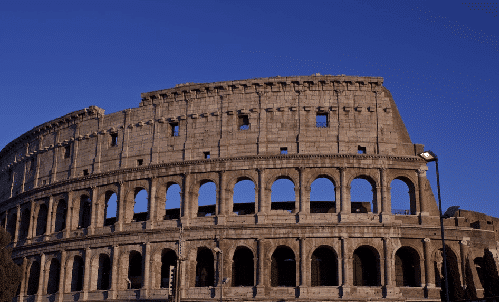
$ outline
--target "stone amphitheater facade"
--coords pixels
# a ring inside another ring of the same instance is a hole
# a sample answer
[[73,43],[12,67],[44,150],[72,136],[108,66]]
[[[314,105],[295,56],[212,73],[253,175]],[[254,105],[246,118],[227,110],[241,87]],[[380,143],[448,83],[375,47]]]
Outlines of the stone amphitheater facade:
[[[21,301],[71,301],[151,299],[203,300],[295,300],[299,301],[344,300],[439,300],[442,262],[438,207],[426,176],[427,164],[417,155],[425,148],[420,144],[413,144],[392,97],[380,77],[316,76],[264,78],[201,84],[187,83],[168,89],[141,94],[140,107],[105,115],[103,109],[94,105],[40,125],[11,142],[0,153],[0,224],[12,234],[13,259],[23,268],[23,279],[16,300]],[[446,235],[450,259],[459,269],[461,284],[465,286],[466,264],[471,260],[471,272],[480,296],[482,291],[479,259],[486,247],[497,257],[497,218],[461,210],[456,217],[445,219]],[[393,214],[391,207],[390,183],[396,179],[405,182],[409,190],[406,213]],[[280,178],[293,181],[295,201],[271,202],[272,186]],[[372,187],[373,200],[368,202],[352,202],[350,198],[351,181],[358,178],[367,180]],[[330,201],[309,201],[313,181],[325,177],[335,186]],[[252,181],[255,188],[254,201],[234,203],[234,186],[242,180]],[[216,205],[198,206],[199,188],[208,181],[216,184]],[[180,206],[175,209],[165,209],[167,189],[176,184],[180,187]],[[135,196],[141,189],[148,192],[147,213],[134,213]],[[108,202],[113,194],[117,194],[117,214],[114,218],[107,216]]]

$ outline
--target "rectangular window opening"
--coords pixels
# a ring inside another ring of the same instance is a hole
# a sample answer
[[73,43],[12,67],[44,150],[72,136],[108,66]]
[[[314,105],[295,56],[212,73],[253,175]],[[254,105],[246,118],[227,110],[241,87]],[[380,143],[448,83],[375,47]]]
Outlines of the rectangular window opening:
[[327,113],[320,112],[316,114],[316,127],[319,128],[327,128],[328,126],[328,117]]
[[361,154],[366,154],[366,147],[360,146],[359,144],[358,148],[358,152],[356,153]]
[[138,167],[139,166],[143,165],[143,159],[138,159],[137,162]]
[[206,159],[210,159],[210,152],[204,152],[204,158]]
[[178,137],[179,135],[179,123],[177,122],[171,122],[170,124],[172,133],[170,134],[174,137]]
[[116,133],[112,133],[111,136],[111,146],[117,146],[118,144],[118,134]]
[[248,115],[239,115],[238,118],[238,129],[241,130],[248,130],[249,128],[249,119]]
[[280,150],[280,154],[288,154],[287,147],[281,147]]
[[84,169],[83,171],[83,175],[85,176],[89,175],[88,169]]
[[71,149],[69,145],[67,146],[65,146],[65,150],[64,157],[62,158],[67,159],[70,157]]

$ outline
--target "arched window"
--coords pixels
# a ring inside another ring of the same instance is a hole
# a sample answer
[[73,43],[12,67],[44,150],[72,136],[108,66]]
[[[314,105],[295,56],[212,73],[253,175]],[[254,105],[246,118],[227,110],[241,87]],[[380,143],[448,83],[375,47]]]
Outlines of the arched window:
[[38,291],[39,284],[40,264],[38,261],[33,261],[30,267],[29,274],[27,289],[27,295],[35,295]]
[[46,230],[47,219],[48,211],[46,204],[41,204],[39,207],[38,215],[37,217],[36,236],[40,236],[45,234]]
[[11,241],[14,241],[15,233],[16,229],[17,213],[15,210],[10,210],[9,213],[7,224],[7,231],[10,233],[11,237]]
[[408,180],[404,178],[397,178],[392,181],[390,185],[391,206],[393,214],[410,215],[416,214],[415,192],[413,184]]
[[199,248],[198,251],[196,261],[196,274],[195,287],[201,287],[214,286],[214,257],[212,251],[206,248]]
[[181,190],[179,185],[175,183],[169,185],[166,194],[165,211],[165,215],[164,219],[180,219],[180,200],[181,202],[180,192]]
[[116,222],[117,212],[117,194],[111,191],[107,191],[105,194],[105,205],[104,222],[104,226],[112,225]]
[[128,277],[130,281],[130,283],[129,288],[134,289],[140,289],[142,286],[142,257],[140,253],[134,250],[130,252],[129,257],[129,266]]
[[272,184],[271,191],[271,210],[285,210],[292,213],[295,209],[295,196],[294,183],[290,179],[284,178],[279,178]]
[[314,251],[312,255],[311,262],[311,286],[338,286],[338,276],[337,256],[334,250],[330,248],[325,246],[321,246]]
[[377,212],[375,200],[375,183],[368,177],[363,176],[355,179],[351,182],[350,198],[351,202],[351,213],[366,213],[371,212],[375,213]]
[[[455,254],[451,248],[446,245],[445,247],[446,253],[447,259],[446,257],[447,265],[448,281],[450,301],[456,301],[455,294],[458,292],[462,292],[461,284],[461,280],[460,273],[458,265],[458,260]],[[441,247],[436,253],[434,267],[435,265],[435,278],[436,286],[441,287],[441,284],[444,282],[443,277],[443,250]]]
[[49,274],[47,289],[47,294],[55,294],[59,289],[60,269],[60,264],[58,259],[54,258],[53,257],[50,263]]
[[397,250],[395,257],[396,286],[399,287],[403,286],[408,287],[417,287],[421,286],[420,278],[421,274],[420,269],[420,260],[419,255],[416,250],[410,247],[402,247]]
[[[170,280],[169,282],[170,276],[170,268],[172,267],[176,267],[177,262],[177,258],[176,254],[173,250],[165,249],[162,251],[161,260],[161,288],[168,288],[169,286]],[[175,287],[174,281],[173,281],[171,286]]]
[[254,259],[253,252],[249,248],[243,247],[237,247],[233,257],[232,272],[232,286],[254,286]]
[[296,287],[296,262],[294,253],[289,247],[281,246],[276,249],[272,255],[271,262],[271,286],[274,287],[282,286],[287,287]]
[[19,235],[19,240],[23,240],[27,238],[30,222],[30,209],[25,209],[22,211],[20,228]]
[[106,254],[100,254],[99,257],[99,267],[98,272],[97,289],[100,290],[108,290],[110,286],[111,265],[109,256]]
[[134,215],[133,218],[134,221],[146,221],[147,219],[148,205],[148,194],[146,190],[142,188],[137,188],[135,191]]
[[82,257],[78,255],[74,257],[73,262],[72,274],[71,285],[71,291],[82,291],[83,287],[84,269],[84,262]]
[[217,199],[216,190],[216,184],[211,181],[206,181],[208,182],[203,182],[199,189],[198,194],[198,217],[210,216],[215,215],[216,211],[216,197]]
[[376,250],[369,246],[361,246],[354,251],[353,258],[353,268],[354,286],[380,286],[380,275],[379,256]]
[[66,227],[66,222],[67,204],[65,200],[64,199],[60,199],[57,205],[55,223],[55,232],[59,232],[65,229]]
[[79,228],[86,228],[90,226],[91,222],[91,202],[89,196],[83,194],[80,198],[80,212],[79,225],[78,223]]
[[242,178],[235,184],[233,194],[233,212],[237,213],[238,215],[253,214],[255,213],[255,186],[254,182],[249,179]]
[[335,187],[333,183],[330,179],[323,177],[319,177],[311,184],[310,199],[310,213],[336,213],[335,192]]

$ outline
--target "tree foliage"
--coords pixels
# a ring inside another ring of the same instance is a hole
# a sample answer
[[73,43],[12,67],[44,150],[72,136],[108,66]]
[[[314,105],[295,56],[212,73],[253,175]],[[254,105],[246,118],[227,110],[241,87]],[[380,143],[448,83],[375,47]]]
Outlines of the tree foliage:
[[10,242],[10,234],[4,229],[0,226],[0,301],[12,301],[20,284],[22,276],[21,275],[21,268],[13,262],[12,257],[12,248],[5,248]]

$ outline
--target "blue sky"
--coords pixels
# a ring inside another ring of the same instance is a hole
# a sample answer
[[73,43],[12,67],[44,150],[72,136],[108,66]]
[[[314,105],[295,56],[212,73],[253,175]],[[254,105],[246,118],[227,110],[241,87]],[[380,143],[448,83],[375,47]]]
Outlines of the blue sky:
[[[472,4],[455,1],[159,1],[109,1],[1,1],[0,9],[0,148],[37,125],[94,104],[110,113],[138,106],[141,92],[170,88],[179,83],[192,82],[210,82],[276,76],[309,75],[316,73],[338,75],[381,76],[393,96],[413,142],[423,144],[439,156],[443,209],[453,205],[499,217],[497,162],[498,155],[499,31],[498,4]],[[430,163],[428,175],[436,196],[435,167]]]

